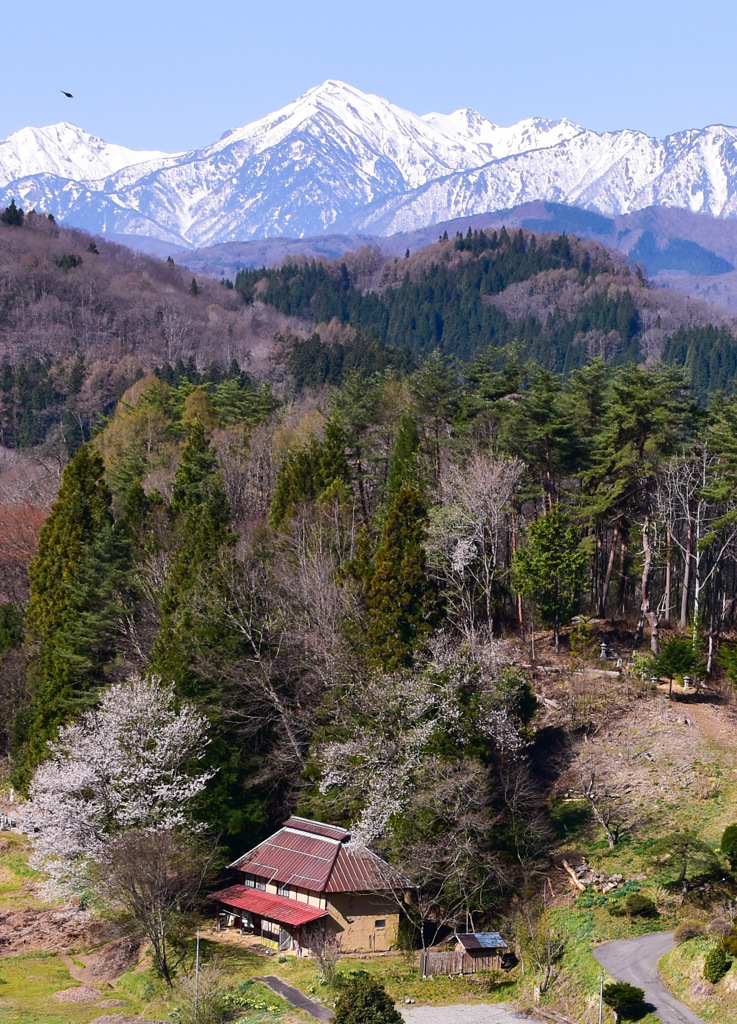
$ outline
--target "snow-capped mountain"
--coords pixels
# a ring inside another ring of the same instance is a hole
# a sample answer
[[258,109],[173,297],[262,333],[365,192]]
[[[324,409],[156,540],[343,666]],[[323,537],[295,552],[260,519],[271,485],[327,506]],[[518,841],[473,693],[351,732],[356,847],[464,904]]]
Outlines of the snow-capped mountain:
[[613,215],[658,205],[737,217],[737,129],[719,126],[678,133],[660,141],[630,129],[601,135],[565,120],[528,119],[510,127],[498,126],[472,109],[419,116],[332,79],[273,114],[226,133],[210,147],[187,153],[136,152],[105,143],[68,124],[21,130],[0,143],[0,205],[14,198],[25,207],[53,213],[58,220],[99,233],[149,237],[189,247],[280,235],[295,237],[348,231],[386,234],[538,200],[571,204]]
[[166,161],[171,155],[156,151],[134,151],[121,146],[106,143],[102,139],[88,134],[68,122],[42,128],[23,128],[0,142],[0,185],[6,185],[18,179],[39,174],[50,174],[71,180],[92,180],[104,178],[126,167],[151,162],[158,164]]

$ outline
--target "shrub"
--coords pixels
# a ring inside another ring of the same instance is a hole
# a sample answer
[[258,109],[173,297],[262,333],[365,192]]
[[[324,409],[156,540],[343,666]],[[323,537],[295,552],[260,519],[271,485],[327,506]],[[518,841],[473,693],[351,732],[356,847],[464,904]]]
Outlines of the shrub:
[[347,981],[337,1001],[333,1024],[403,1024],[403,1018],[395,1008],[383,985],[376,979],[369,977],[355,977]]
[[633,893],[626,897],[625,904],[627,914],[631,916],[636,916],[649,918],[657,915],[657,907],[652,899],[640,893]]
[[703,936],[704,930],[702,923],[694,919],[686,919],[677,926],[674,932],[674,941],[679,944],[689,940],[693,938]]
[[613,982],[604,986],[603,993],[603,999],[607,1006],[611,1007],[621,1019],[636,1019],[643,1011],[644,990],[625,982]]
[[[200,969],[198,979],[195,978],[194,972],[184,975],[181,979],[176,989],[181,1024],[222,1024],[229,1019],[231,1009],[229,995],[225,990],[223,972],[213,965],[203,965]],[[243,1000],[237,999],[237,1005]]]
[[715,985],[729,970],[730,962],[724,949],[720,946],[714,946],[706,956],[704,964],[703,973],[706,980]]
[[721,852],[728,858],[730,865],[733,869],[737,868],[737,824],[731,824],[725,828],[722,836],[720,846]]
[[727,954],[734,957],[737,956],[737,929],[733,926],[728,935],[723,938],[721,945]]
[[723,918],[717,917],[710,922],[706,929],[707,934],[713,938],[722,941],[728,937],[732,931],[732,924]]

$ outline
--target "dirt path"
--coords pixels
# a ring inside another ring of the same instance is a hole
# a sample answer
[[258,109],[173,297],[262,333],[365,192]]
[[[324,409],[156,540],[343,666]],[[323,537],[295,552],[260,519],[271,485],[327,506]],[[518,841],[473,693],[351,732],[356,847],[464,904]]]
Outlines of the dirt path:
[[601,965],[617,980],[625,981],[644,989],[646,1002],[654,1008],[655,1015],[665,1024],[705,1024],[704,1020],[691,1011],[686,1005],[677,1000],[663,982],[658,971],[658,961],[675,946],[672,932],[658,932],[631,939],[610,942],[594,950],[594,955]]
[[733,750],[737,741],[737,722],[723,705],[719,705],[706,702],[695,702],[681,701],[684,718],[688,718],[689,722],[697,726],[702,734],[720,748],[729,751]]

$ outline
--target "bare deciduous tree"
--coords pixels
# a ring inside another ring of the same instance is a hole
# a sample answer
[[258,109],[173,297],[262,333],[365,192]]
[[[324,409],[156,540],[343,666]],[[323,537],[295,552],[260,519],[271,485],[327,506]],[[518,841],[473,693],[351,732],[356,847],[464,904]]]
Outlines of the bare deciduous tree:
[[510,569],[504,558],[506,534],[509,528],[508,507],[522,479],[524,464],[516,459],[505,459],[486,453],[478,453],[462,468],[455,465],[448,467],[442,505],[431,513],[428,543],[428,559],[430,567],[445,585],[447,597],[458,625],[472,639],[477,629],[477,607],[481,606],[486,624],[493,628],[495,591]]
[[310,929],[305,937],[305,941],[318,967],[319,972],[324,982],[329,985],[334,985],[337,966],[343,955],[341,935],[328,925],[318,921]]
[[186,912],[193,907],[212,863],[214,850],[212,846],[173,831],[130,830],[109,841],[98,858],[95,882],[97,890],[109,904],[126,910],[144,931],[150,942],[156,966],[167,985],[171,986],[173,968],[170,947]]

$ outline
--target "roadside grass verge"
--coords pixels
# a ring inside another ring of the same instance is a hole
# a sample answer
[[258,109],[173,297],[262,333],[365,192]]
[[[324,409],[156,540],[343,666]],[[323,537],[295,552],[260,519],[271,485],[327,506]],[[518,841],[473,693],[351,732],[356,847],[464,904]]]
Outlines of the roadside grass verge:
[[673,993],[703,1019],[714,1024],[733,1024],[737,1019],[737,967],[734,962],[725,976],[716,984],[710,983],[703,978],[704,958],[714,943],[704,938],[694,938],[681,944],[660,960],[659,969],[664,980]]

